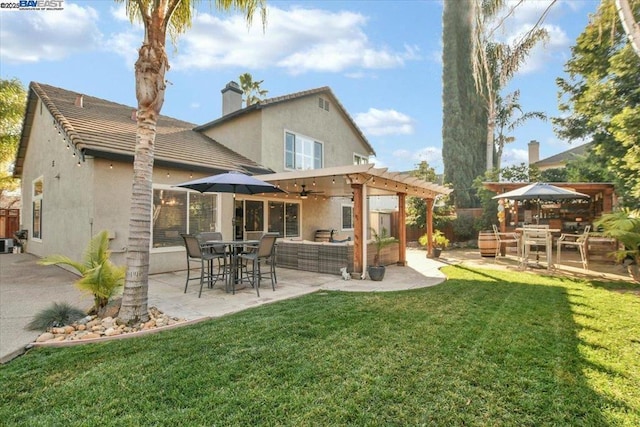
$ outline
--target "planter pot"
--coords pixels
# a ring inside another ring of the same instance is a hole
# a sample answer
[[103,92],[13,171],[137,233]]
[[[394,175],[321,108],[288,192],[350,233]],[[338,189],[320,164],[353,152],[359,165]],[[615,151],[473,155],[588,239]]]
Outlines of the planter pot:
[[368,268],[368,272],[369,276],[372,281],[379,281],[383,280],[386,269],[385,266],[369,266]]
[[440,248],[435,248],[434,246],[433,251],[433,258],[439,258],[440,254],[441,256],[442,249]]
[[495,257],[497,247],[498,243],[493,232],[494,231],[480,231],[478,237],[478,246],[480,250],[480,255],[484,257]]

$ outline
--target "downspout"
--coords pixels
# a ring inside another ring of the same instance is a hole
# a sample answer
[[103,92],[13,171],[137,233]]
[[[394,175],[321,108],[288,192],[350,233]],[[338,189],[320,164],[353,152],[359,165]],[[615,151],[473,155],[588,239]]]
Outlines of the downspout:
[[367,267],[367,254],[368,240],[367,236],[368,226],[368,219],[367,187],[365,182],[362,187],[362,228],[363,226],[362,234],[363,238],[362,251],[362,261],[363,265],[361,278],[363,281],[366,277]]

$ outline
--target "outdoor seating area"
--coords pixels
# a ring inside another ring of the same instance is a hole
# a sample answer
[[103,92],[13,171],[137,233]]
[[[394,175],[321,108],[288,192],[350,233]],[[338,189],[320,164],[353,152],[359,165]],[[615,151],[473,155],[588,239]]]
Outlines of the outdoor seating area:
[[[223,240],[222,234],[218,232],[204,232],[197,235],[181,234],[185,245],[187,261],[187,275],[185,284],[184,293],[187,293],[189,282],[195,280],[199,280],[199,290],[198,297],[202,297],[202,292],[205,282],[210,290],[220,280],[224,285],[225,292],[235,293],[238,285],[248,283],[256,290],[257,296],[260,296],[259,289],[263,275],[262,267],[267,263],[269,267],[269,276],[274,292],[277,281],[276,270],[276,245],[277,233],[255,233],[248,235],[248,239],[242,240]],[[192,262],[199,262],[199,275],[192,277]]]

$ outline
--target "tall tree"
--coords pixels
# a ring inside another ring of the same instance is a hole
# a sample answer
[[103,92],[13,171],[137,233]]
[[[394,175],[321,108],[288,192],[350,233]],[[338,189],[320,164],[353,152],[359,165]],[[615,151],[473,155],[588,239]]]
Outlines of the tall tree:
[[[165,73],[170,68],[165,47],[167,32],[173,41],[191,26],[192,17],[199,0],[114,0],[118,3],[125,3],[128,16],[132,22],[141,22],[144,27],[144,37],[135,66],[136,96],[138,102],[136,144],[133,171],[133,179],[127,255],[127,269],[121,309],[119,316],[123,321],[130,322],[148,319],[148,288],[149,252],[151,237],[151,221],[153,202],[152,181],[156,125],[163,104],[166,87]],[[249,25],[255,11],[260,8],[262,12],[263,26],[266,22],[266,0],[216,0],[215,5],[220,11],[238,10],[243,12]]]
[[8,80],[0,79],[0,198],[5,191],[10,191],[15,190],[18,186],[18,182],[13,176],[13,166],[21,132],[27,96],[26,92],[20,81],[16,78]]
[[[616,15],[614,0],[603,0],[592,20],[578,38],[572,49],[572,56],[565,66],[569,78],[558,78],[561,117],[553,119],[556,132],[562,139],[593,141],[593,147],[589,152],[587,161],[604,165],[607,170],[607,175],[612,177],[622,204],[631,207],[640,206],[640,90],[640,59],[626,40],[626,35]],[[634,15],[640,17],[640,1],[634,3]]]
[[474,207],[479,203],[472,185],[475,177],[483,174],[485,166],[485,149],[487,117],[481,97],[476,91],[473,77],[472,55],[473,0],[446,0],[444,4],[443,19],[443,108],[442,149],[445,178],[445,182],[452,184],[453,190],[452,196],[455,206],[459,208]]
[[253,76],[249,73],[244,73],[239,76],[240,86],[244,94],[244,99],[246,107],[259,102],[265,97],[268,92],[268,90],[261,89],[261,85],[265,80],[253,81]]
[[[539,26],[551,6],[547,9],[539,21],[528,31],[512,44],[497,42],[493,36],[498,28],[503,24],[504,20],[497,20],[499,14],[504,12],[505,0],[475,0],[474,5],[475,26],[473,32],[473,72],[476,88],[483,98],[487,112],[487,131],[485,156],[486,160],[486,170],[491,170],[494,166],[493,162],[496,149],[495,144],[495,130],[498,113],[498,106],[499,94],[523,64],[530,52],[539,42],[545,40],[548,36],[548,32]],[[507,12],[509,16],[520,3],[519,3]]]

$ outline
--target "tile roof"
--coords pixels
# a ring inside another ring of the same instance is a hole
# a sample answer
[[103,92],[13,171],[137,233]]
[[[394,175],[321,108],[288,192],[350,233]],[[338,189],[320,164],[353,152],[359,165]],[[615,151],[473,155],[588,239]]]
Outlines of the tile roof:
[[198,131],[206,129],[228,121],[244,114],[278,104],[298,99],[323,93],[329,95],[332,99],[334,104],[338,106],[340,113],[344,116],[347,121],[361,138],[371,155],[376,155],[375,151],[366,138],[351,116],[344,107],[328,86],[325,86],[317,88],[298,92],[281,96],[266,99],[226,115],[220,118],[199,126],[194,129]]
[[[14,174],[20,177],[38,97],[50,112],[58,125],[79,151],[97,157],[132,160],[135,152],[137,122],[131,118],[136,108],[40,83],[31,82],[26,115]],[[269,169],[262,166],[202,134],[193,130],[197,125],[162,115],[158,118],[155,146],[155,163],[179,168],[206,171],[214,173],[231,170],[247,171],[251,173],[269,173]],[[77,97],[82,95],[82,107],[75,105]]]
[[549,157],[538,161],[532,164],[538,166],[555,165],[555,164],[568,162],[569,160],[573,160],[575,157],[584,155],[588,152],[592,145],[591,143],[586,143],[579,146],[574,147],[568,150]]

